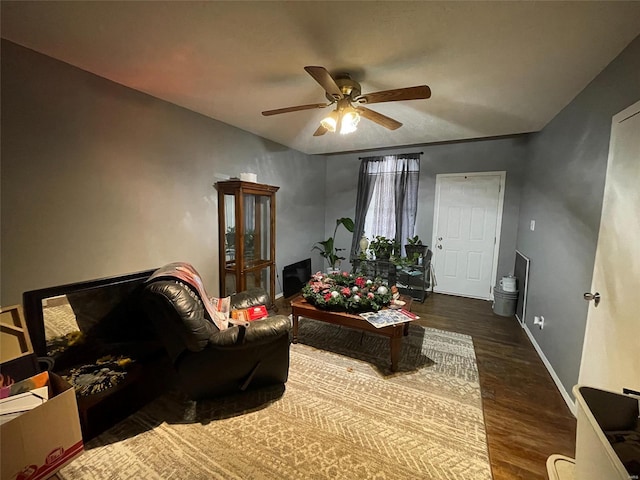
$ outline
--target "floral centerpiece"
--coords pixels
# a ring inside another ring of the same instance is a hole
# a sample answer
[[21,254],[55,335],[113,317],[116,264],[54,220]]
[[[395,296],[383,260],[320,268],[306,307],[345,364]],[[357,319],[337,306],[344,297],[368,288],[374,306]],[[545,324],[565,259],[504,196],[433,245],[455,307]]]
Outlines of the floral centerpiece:
[[379,278],[373,279],[360,275],[356,275],[345,272],[330,274],[319,272],[312,276],[310,280],[302,289],[303,297],[317,308],[350,312],[371,311],[378,311],[383,307],[389,305],[392,299],[392,294],[388,286]]

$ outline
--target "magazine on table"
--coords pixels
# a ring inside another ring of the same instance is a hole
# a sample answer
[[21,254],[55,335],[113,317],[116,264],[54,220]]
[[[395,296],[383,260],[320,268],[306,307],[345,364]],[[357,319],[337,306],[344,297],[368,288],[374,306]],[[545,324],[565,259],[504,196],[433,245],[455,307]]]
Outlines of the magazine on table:
[[416,315],[404,309],[386,309],[375,312],[364,312],[359,314],[376,328],[377,328],[409,322],[418,318]]

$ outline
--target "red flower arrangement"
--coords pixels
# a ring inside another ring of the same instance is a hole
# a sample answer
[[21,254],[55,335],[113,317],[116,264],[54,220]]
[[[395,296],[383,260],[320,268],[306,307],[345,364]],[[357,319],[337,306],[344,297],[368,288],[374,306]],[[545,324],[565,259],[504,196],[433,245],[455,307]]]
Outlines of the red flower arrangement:
[[376,311],[390,304],[392,298],[392,294],[388,286],[380,278],[372,279],[360,275],[356,276],[347,272],[328,274],[318,272],[312,276],[311,280],[303,287],[302,292],[304,298],[318,308],[332,310],[352,312],[369,311]]

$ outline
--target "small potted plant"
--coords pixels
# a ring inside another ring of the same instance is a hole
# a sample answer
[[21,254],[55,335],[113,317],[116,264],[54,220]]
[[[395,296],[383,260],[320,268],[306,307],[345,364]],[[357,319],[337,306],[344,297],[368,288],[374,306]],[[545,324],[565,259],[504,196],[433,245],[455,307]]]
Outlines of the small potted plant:
[[370,250],[374,253],[376,260],[387,260],[391,258],[394,254],[398,248],[398,243],[393,239],[378,235],[374,237],[369,246]]
[[420,257],[423,257],[427,254],[428,246],[422,244],[422,242],[418,235],[407,238],[407,244],[405,244],[405,250],[407,258],[411,259],[417,264]]
[[343,217],[336,220],[336,226],[334,230],[333,236],[324,241],[317,242],[311,250],[318,250],[322,256],[328,261],[330,272],[335,272],[339,267],[340,261],[345,259],[345,257],[341,256],[337,253],[346,249],[342,248],[335,248],[334,243],[338,227],[342,224],[349,232],[353,233],[355,227],[352,219],[347,217]]

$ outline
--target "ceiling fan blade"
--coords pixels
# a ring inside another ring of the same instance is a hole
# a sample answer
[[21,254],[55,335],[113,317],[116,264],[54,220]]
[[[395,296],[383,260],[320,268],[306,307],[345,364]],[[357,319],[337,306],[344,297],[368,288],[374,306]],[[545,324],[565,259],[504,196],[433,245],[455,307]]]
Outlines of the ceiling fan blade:
[[305,66],[304,68],[324,89],[329,95],[336,99],[342,99],[344,95],[338,86],[333,78],[325,68],[320,66]]
[[323,126],[321,124],[315,132],[314,132],[313,136],[321,136],[325,134],[328,130]]
[[402,126],[403,124],[391,118],[377,112],[371,110],[364,107],[355,108],[359,114],[363,117],[376,123],[386,128],[391,130],[395,130]]
[[396,101],[423,99],[428,99],[431,95],[431,91],[429,87],[425,85],[398,89],[375,92],[359,96],[357,101],[369,104]]
[[316,104],[309,104],[296,106],[277,109],[265,111],[261,112],[263,116],[268,116],[285,113],[297,111],[313,109],[320,108],[325,108],[330,104],[322,103],[318,103]]

